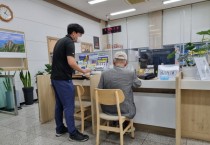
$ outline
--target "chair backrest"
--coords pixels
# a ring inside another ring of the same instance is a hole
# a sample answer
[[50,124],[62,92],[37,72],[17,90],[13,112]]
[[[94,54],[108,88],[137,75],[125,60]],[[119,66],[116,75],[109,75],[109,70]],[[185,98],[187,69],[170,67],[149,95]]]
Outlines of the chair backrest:
[[84,90],[83,86],[79,85],[74,85],[75,87],[75,100],[78,100],[80,105],[80,109],[83,109],[82,98],[83,93],[84,95]]
[[75,96],[79,97],[80,96],[81,97],[84,93],[84,88],[80,85],[74,85],[75,87]]
[[124,96],[124,92],[123,94],[122,90],[118,89],[95,89],[95,94],[98,100],[99,105],[100,104],[107,105],[116,105],[117,103],[117,97],[119,101],[119,104],[123,102],[125,98]]
[[99,115],[100,109],[99,109],[101,104],[106,105],[116,105],[119,118],[120,116],[121,118],[120,103],[122,103],[124,101],[125,97],[123,92],[121,91],[123,90],[117,89],[97,89],[96,87],[95,91],[95,95],[96,107],[97,120],[99,120]]

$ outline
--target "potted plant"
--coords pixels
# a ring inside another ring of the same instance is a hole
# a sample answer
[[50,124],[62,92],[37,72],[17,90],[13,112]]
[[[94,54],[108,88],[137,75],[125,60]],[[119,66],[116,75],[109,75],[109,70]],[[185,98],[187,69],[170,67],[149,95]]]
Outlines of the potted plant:
[[[5,100],[4,102],[5,98],[4,100],[4,95],[1,90],[0,95],[0,109],[4,108],[5,106]],[[0,76],[2,74],[1,71],[3,71],[2,67],[1,69],[0,67]],[[0,84],[2,82],[0,79]]]
[[2,70],[3,71],[2,67],[1,69],[0,67],[0,75]]
[[6,98],[6,109],[9,110],[14,109],[14,98],[12,90],[11,80],[12,79],[6,76],[5,77],[5,81],[3,81],[4,86],[6,90],[5,94]]
[[44,70],[49,74],[51,74],[52,69],[52,65],[50,64],[45,64],[46,69]]
[[19,76],[20,76],[20,79],[23,85],[23,88],[22,88],[24,96],[25,102],[26,105],[30,105],[33,104],[34,97],[33,96],[33,89],[34,89],[31,84],[31,76],[29,71],[26,71],[25,75],[21,69]]
[[[202,39],[201,42],[197,43],[188,42],[185,46],[184,48],[185,48],[186,53],[182,54],[179,54],[177,61],[181,63],[180,64],[182,67],[183,76],[185,77],[194,78],[196,74],[197,70],[197,68],[193,66],[195,66],[194,57],[208,56],[208,53],[210,49],[210,43],[209,45],[210,39],[205,37],[206,35],[210,36],[210,28],[209,30],[197,32],[196,34],[201,35],[202,35]],[[169,59],[174,57],[176,55],[176,51],[175,51],[170,54],[169,54],[167,58]]]
[[[37,76],[40,75],[44,75],[45,72],[43,71],[38,71],[35,75],[36,80],[35,83],[37,83]],[[38,88],[36,88],[36,89],[37,99],[38,97]]]

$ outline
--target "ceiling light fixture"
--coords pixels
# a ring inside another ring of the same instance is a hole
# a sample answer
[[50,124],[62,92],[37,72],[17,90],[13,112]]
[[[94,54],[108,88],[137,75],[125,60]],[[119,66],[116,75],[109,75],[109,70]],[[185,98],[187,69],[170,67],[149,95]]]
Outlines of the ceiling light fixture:
[[116,12],[109,14],[112,16],[126,13],[136,11],[136,9],[132,8],[134,9],[123,10],[123,11]]
[[106,1],[108,0],[92,0],[87,2],[90,4],[94,4]]
[[167,0],[162,2],[164,3],[162,4],[167,4],[180,1],[182,0]]

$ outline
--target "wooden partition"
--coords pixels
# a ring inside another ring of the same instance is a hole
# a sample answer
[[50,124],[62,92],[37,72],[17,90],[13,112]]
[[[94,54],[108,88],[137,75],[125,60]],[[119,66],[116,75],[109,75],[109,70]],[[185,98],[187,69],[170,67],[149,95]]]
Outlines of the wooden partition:
[[51,85],[50,76],[51,75],[38,75],[37,78],[38,97],[39,103],[39,118],[41,123],[45,123],[54,119],[55,102],[55,98],[53,89]]
[[209,141],[210,141],[210,90],[187,90],[183,89],[185,90],[181,90],[182,95],[181,102],[181,122],[182,120],[181,129],[181,133],[183,137],[198,139]]
[[180,145],[181,143],[181,71],[176,77],[176,131],[175,135],[176,137],[176,145]]
[[210,141],[210,84],[209,86],[210,82],[209,80],[204,81],[198,80],[187,80],[181,79],[181,72],[178,77],[177,75],[176,82],[176,145],[180,145],[181,143],[181,137],[196,139],[201,140]]

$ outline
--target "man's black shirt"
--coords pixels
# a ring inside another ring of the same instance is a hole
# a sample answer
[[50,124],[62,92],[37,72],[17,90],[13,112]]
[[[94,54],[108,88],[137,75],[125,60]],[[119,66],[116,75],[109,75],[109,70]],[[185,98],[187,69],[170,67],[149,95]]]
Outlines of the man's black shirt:
[[73,41],[71,37],[67,35],[63,38],[59,39],[55,45],[53,53],[52,66],[52,68],[51,79],[58,80],[71,80],[72,78],[72,74],[74,71],[69,65],[67,60],[67,56],[73,56],[74,58],[75,52],[75,46]]

